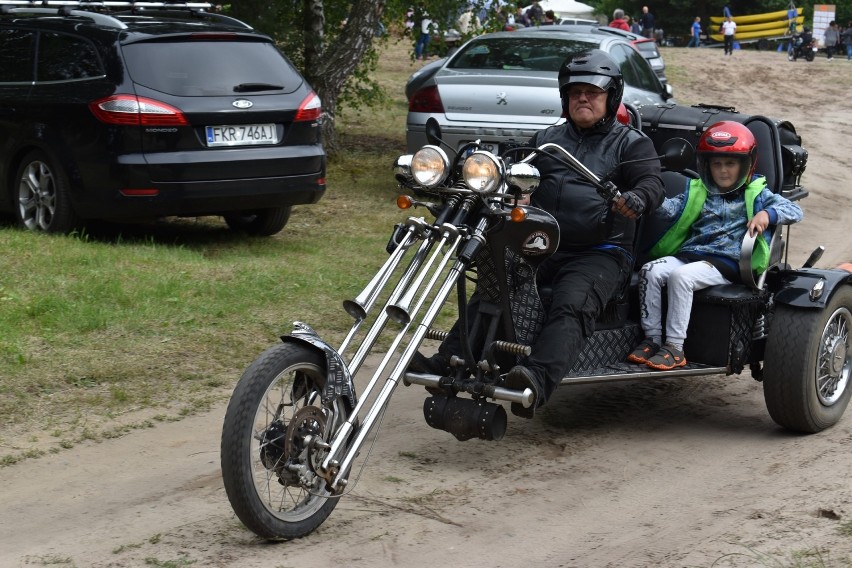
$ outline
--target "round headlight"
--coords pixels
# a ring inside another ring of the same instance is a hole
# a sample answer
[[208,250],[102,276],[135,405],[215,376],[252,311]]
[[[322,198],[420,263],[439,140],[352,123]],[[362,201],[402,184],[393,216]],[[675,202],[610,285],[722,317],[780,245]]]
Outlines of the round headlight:
[[426,188],[433,188],[437,186],[445,180],[449,172],[449,161],[445,152],[439,147],[430,145],[426,145],[416,152],[413,156],[410,164],[411,172],[416,183]]
[[541,175],[537,169],[529,163],[519,162],[510,165],[507,172],[506,181],[510,188],[520,191],[523,194],[530,194],[538,187]]
[[495,192],[500,186],[504,172],[504,166],[502,160],[490,153],[482,151],[476,151],[467,158],[463,165],[462,172],[464,181],[468,188],[478,193],[482,193],[486,194]]

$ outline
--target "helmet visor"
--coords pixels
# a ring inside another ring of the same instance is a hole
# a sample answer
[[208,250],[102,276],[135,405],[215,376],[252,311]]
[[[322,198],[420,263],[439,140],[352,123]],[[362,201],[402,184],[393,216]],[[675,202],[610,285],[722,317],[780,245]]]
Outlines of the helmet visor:
[[597,87],[603,90],[607,90],[612,86],[613,79],[610,77],[599,75],[583,74],[581,75],[574,75],[569,78],[565,86],[572,84],[589,84]]

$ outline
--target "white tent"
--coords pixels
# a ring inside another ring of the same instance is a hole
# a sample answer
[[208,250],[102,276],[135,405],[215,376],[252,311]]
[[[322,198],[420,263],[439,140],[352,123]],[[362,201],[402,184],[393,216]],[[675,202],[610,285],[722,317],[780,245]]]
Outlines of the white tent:
[[552,10],[560,17],[577,17],[592,18],[594,10],[592,6],[573,0],[541,0],[540,5],[543,11]]

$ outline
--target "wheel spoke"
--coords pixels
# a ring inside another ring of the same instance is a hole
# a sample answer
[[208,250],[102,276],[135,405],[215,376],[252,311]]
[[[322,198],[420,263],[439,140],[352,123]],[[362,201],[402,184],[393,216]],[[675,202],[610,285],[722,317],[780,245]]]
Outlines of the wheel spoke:
[[816,385],[819,398],[823,404],[832,405],[843,395],[848,386],[850,361],[849,330],[849,321],[851,316],[847,310],[843,309],[834,313],[825,326],[821,340],[816,363]]

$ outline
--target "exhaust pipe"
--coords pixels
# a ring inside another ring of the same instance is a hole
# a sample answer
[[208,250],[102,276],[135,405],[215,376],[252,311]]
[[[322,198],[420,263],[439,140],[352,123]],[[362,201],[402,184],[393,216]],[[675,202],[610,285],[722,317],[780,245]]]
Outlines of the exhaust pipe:
[[423,409],[425,419],[428,425],[436,429],[443,430],[450,433],[460,441],[476,438],[492,441],[498,441],[504,437],[507,427],[507,415],[505,410],[501,405],[478,399],[451,397],[440,395],[436,395],[425,399]]

